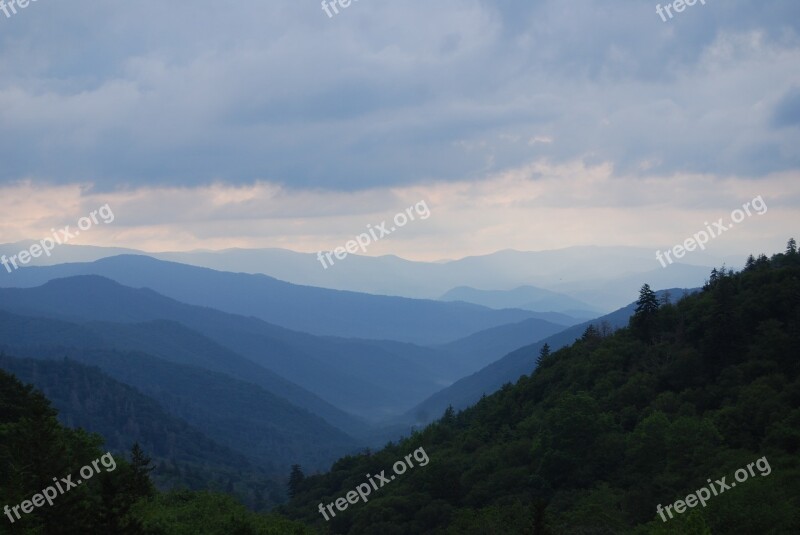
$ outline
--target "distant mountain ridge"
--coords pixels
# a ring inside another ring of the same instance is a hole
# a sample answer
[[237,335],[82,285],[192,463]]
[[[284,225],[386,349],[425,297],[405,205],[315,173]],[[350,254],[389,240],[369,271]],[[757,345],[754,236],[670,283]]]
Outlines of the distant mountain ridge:
[[277,326],[318,335],[407,342],[422,345],[446,343],[488,328],[531,318],[532,312],[520,310],[495,310],[476,305],[374,295],[296,285],[266,276],[225,272],[155,259],[147,256],[122,255],[87,263],[24,268],[9,274],[0,269],[0,287],[36,287],[54,279],[82,275],[99,275],[133,288],[149,288],[163,295],[184,303],[214,308],[224,312],[256,317]]
[[588,319],[603,314],[600,310],[589,304],[566,295],[532,286],[527,285],[508,290],[481,290],[466,286],[454,287],[439,298],[443,301],[459,301],[468,302],[485,306],[495,309],[514,308],[539,312],[554,312],[574,315],[577,311],[582,319]]
[[35,310],[20,310],[24,307],[12,307],[17,314],[6,311],[0,301],[0,344],[17,347],[34,348],[72,348],[80,350],[110,349],[141,352],[177,364],[200,367],[255,384],[291,403],[323,418],[330,423],[348,433],[356,435],[363,432],[365,423],[328,403],[314,394],[222,346],[177,322],[162,320],[156,320],[140,323],[124,323],[98,322],[76,323],[70,318],[55,319],[51,316],[39,317],[42,312]]
[[[315,336],[272,325],[256,318],[230,314],[209,308],[185,304],[163,296],[150,289],[134,289],[97,275],[85,275],[53,280],[36,288],[0,288],[0,309],[35,317],[47,317],[96,326],[93,338],[105,340],[103,348],[114,342],[130,349],[147,351],[181,363],[189,362],[258,384],[327,419],[333,424],[352,433],[355,425],[311,398],[310,392],[342,411],[377,420],[400,414],[428,396],[473,370],[460,363],[458,357],[435,349],[390,341],[362,340]],[[307,390],[304,394],[281,383],[279,377]],[[167,322],[178,322],[195,333],[171,325]],[[195,354],[187,354],[186,347],[200,347]],[[214,343],[206,344],[199,340],[199,333]],[[112,322],[120,325],[97,325],[98,322]]]
[[471,372],[476,372],[514,350],[565,330],[565,326],[537,319],[529,319],[517,323],[491,328],[439,347],[457,357],[460,362],[469,364]]
[[[358,448],[359,442],[312,413],[297,407],[254,384],[194,366],[173,363],[142,353],[121,350],[58,346],[52,331],[69,325],[44,319],[4,315],[1,322],[6,328],[0,341],[0,350],[24,358],[42,360],[61,360],[65,358],[98,368],[106,375],[137,390],[155,401],[170,415],[187,423],[215,442],[245,456],[252,462],[268,470],[271,475],[283,474],[293,462],[300,460],[311,468],[321,468],[338,456]],[[23,343],[7,333],[13,328],[38,329],[44,339],[39,344]],[[325,444],[314,444],[321,439]],[[90,414],[84,413],[84,417],[91,418]]]
[[[296,284],[381,295],[390,295],[426,299],[436,299],[454,287],[467,286],[476,288],[501,289],[530,285],[567,295],[607,312],[625,306],[635,295],[641,280],[652,280],[654,287],[694,287],[700,285],[712,266],[726,265],[740,268],[743,255],[719,257],[704,251],[696,251],[677,264],[662,268],[655,259],[654,252],[656,248],[583,246],[552,250],[532,251],[503,250],[489,254],[439,262],[412,261],[390,255],[377,257],[350,255],[345,264],[324,270],[314,254],[274,248],[150,253],[126,249],[68,245],[62,245],[55,250],[52,257],[41,257],[33,260],[30,265],[50,265],[69,262],[89,262],[122,254],[136,254],[223,271],[263,274]],[[30,242],[0,245],[0,254],[15,255]]]
[[[488,365],[474,374],[463,378],[446,388],[439,391],[407,413],[408,420],[416,424],[427,423],[441,416],[447,407],[452,405],[456,409],[464,409],[476,403],[484,394],[488,395],[500,389],[504,384],[517,381],[520,376],[530,374],[535,368],[540,349],[547,343],[553,352],[572,343],[592,324],[600,330],[604,325],[612,329],[616,329],[626,326],[635,309],[635,302],[612,313],[568,328],[534,343],[515,350]],[[685,293],[690,294],[700,290],[672,288],[655,292],[661,300],[668,294],[672,300],[678,299]]]

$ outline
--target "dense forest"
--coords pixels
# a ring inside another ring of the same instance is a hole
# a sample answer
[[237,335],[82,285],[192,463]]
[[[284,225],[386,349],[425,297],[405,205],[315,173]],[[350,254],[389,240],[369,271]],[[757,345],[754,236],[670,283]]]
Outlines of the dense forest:
[[45,489],[66,478],[76,483],[81,469],[105,454],[100,436],[61,426],[48,400],[39,392],[23,384],[7,372],[0,370],[0,504],[10,507],[0,523],[0,533],[63,535],[110,534],[120,535],[237,534],[301,534],[307,532],[301,525],[278,517],[252,513],[229,496],[208,492],[175,491],[168,493],[157,492],[150,478],[152,462],[137,444],[133,445],[127,460],[114,453],[115,467],[110,470],[103,468],[88,481],[71,488],[64,482],[63,492],[26,514],[25,509]]
[[[185,490],[159,492],[150,477],[154,463],[136,442],[126,456],[115,453],[117,469],[100,474],[14,522],[0,522],[2,532],[40,534],[301,534],[305,533],[400,534],[491,534],[632,533],[637,534],[800,533],[800,385],[798,355],[800,332],[800,255],[792,239],[785,253],[748,259],[743,271],[713,270],[702,291],[673,301],[669,296],[661,299],[644,284],[629,325],[614,332],[589,326],[574,344],[554,352],[541,347],[536,369],[461,412],[448,409],[439,421],[383,449],[341,458],[327,474],[305,476],[296,465],[288,482],[290,501],[270,514],[254,513],[225,493]],[[73,474],[105,453],[100,436],[60,425],[47,397],[0,370],[0,505],[24,504],[57,478]],[[374,474],[391,473],[393,465],[423,448],[429,460],[371,490],[368,502],[357,502],[327,521],[320,513],[320,505],[335,504]],[[743,483],[680,513],[678,507],[664,521],[656,511],[725,476],[732,482],[734,473],[759,459],[768,462]],[[78,375],[89,385],[97,371],[63,361],[58,373]],[[14,367],[21,375],[42,374],[36,363],[5,357],[5,367]],[[160,449],[152,428],[140,433],[152,448]],[[56,398],[65,396],[52,376],[47,391]],[[113,406],[110,418],[123,418],[131,408]],[[65,419],[80,423],[77,409]],[[120,387],[106,381],[100,391]],[[142,403],[140,410],[158,410]],[[76,396],[67,407],[80,404]]]
[[[800,255],[792,239],[785,253],[748,259],[743,271],[713,270],[701,293],[660,301],[645,284],[629,326],[610,334],[591,327],[573,345],[552,353],[542,349],[537,370],[459,413],[449,409],[441,420],[382,450],[340,459],[328,474],[293,479],[293,500],[281,512],[331,533],[391,535],[427,533],[482,534],[637,533],[641,534],[800,533],[800,362]],[[327,522],[319,512],[319,504],[333,503],[365,480],[365,475],[389,471],[395,462],[420,446],[431,456],[429,465],[411,470]],[[733,488],[665,521],[658,516],[656,507],[669,505],[724,475],[730,483],[735,471],[764,456],[772,470],[767,474],[759,473]]]
[[[34,384],[58,411],[58,420],[68,427],[88,429],[104,437],[104,448],[113,452],[124,452],[137,442],[152,460],[154,468],[150,477],[159,488],[179,487],[194,490],[224,491],[254,510],[266,509],[283,500],[285,494],[282,482],[276,481],[261,467],[250,462],[242,455],[214,441],[182,420],[167,413],[162,405],[132,387],[114,380],[100,370],[69,359],[55,360],[41,360],[12,358],[0,353],[0,368],[15,375],[21,382]],[[47,350],[42,350],[38,355],[46,355]]]

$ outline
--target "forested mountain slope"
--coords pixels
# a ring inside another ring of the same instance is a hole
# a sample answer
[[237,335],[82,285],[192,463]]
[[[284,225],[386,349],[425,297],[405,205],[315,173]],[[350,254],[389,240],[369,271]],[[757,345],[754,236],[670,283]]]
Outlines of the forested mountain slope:
[[250,507],[262,509],[285,499],[282,479],[247,460],[243,455],[218,444],[184,421],[166,413],[158,403],[135,389],[114,380],[97,369],[69,360],[47,360],[19,359],[0,354],[0,369],[10,372],[23,382],[32,384],[48,398],[59,413],[59,421],[69,428],[81,428],[98,434],[104,438],[106,449],[116,454],[128,451],[133,443],[138,443],[154,461],[153,479],[162,488],[180,487],[199,490],[208,489],[231,492]]
[[[381,420],[387,414],[401,414],[441,388],[467,373],[449,353],[405,343],[316,336],[283,328],[258,319],[180,302],[145,288],[131,288],[104,277],[89,275],[54,280],[36,288],[0,288],[0,308],[16,314],[65,320],[77,323],[91,322],[96,334],[91,337],[118,343],[122,347],[155,352],[171,360],[192,360],[198,365],[255,382],[291,402],[324,416],[330,423],[349,432],[358,427],[357,419],[345,413]],[[208,350],[187,352],[185,348],[188,344],[206,346]],[[147,323],[137,328],[108,325],[108,322],[127,324]],[[179,323],[195,333],[177,330],[174,323]],[[334,407],[324,407],[317,396]],[[208,338],[212,343],[203,344],[198,338]],[[182,347],[180,351],[170,350],[175,345]],[[306,391],[297,392],[297,385]]]
[[[743,273],[714,270],[703,291],[670,304],[661,304],[646,286],[629,326],[607,337],[590,327],[579,341],[552,354],[543,353],[539,369],[458,414],[448,410],[443,419],[399,443],[372,454],[345,458],[336,463],[330,473],[304,480],[285,513],[331,529],[333,533],[372,534],[450,533],[454,534],[669,533],[693,534],[724,533],[800,533],[800,296],[800,257],[792,240],[786,253],[749,260]],[[359,502],[326,523],[317,506],[330,503],[383,469],[390,473],[394,463],[421,446],[431,459],[427,466],[414,468],[372,493],[368,503]],[[696,506],[664,522],[657,514],[657,506],[668,506],[724,475],[731,484],[735,472],[762,459],[752,477]]]
[[[424,424],[441,415],[448,406],[461,409],[471,406],[479,400],[482,395],[496,392],[504,383],[516,381],[520,376],[529,374],[535,367],[540,350],[546,343],[553,351],[573,343],[590,325],[600,331],[612,331],[627,325],[636,305],[631,304],[611,313],[583,323],[566,328],[554,334],[517,348],[509,352],[501,353],[503,358],[486,345],[496,336],[490,330],[475,336],[472,348],[466,350],[465,354],[470,355],[477,351],[494,355],[489,364],[472,374],[462,378],[431,396],[407,413],[407,421]],[[677,298],[694,291],[674,288],[657,292],[659,299],[668,300]],[[506,337],[504,341],[496,341],[495,348],[508,348],[506,342],[511,338],[511,331],[507,326],[494,331]]]
[[[59,423],[48,399],[30,386],[25,386],[14,376],[0,369],[0,503],[7,504],[0,522],[1,533],[64,535],[83,534],[145,535],[176,535],[188,533],[204,533],[210,535],[244,534],[277,535],[303,534],[309,532],[302,525],[274,516],[255,515],[229,497],[217,493],[181,491],[162,495],[154,489],[148,475],[152,466],[147,454],[140,449],[127,456],[107,451],[100,436],[64,427]],[[94,471],[92,476],[82,475],[88,470]]]

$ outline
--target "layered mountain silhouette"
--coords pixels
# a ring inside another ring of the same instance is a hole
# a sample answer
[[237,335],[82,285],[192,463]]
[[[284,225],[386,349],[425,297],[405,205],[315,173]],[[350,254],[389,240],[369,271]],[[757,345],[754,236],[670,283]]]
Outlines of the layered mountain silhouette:
[[485,329],[534,317],[532,312],[520,310],[494,310],[477,305],[374,295],[296,285],[266,276],[214,271],[210,269],[157,260],[146,256],[122,255],[92,262],[20,269],[11,273],[0,270],[0,287],[36,287],[54,279],[82,275],[99,275],[134,288],[147,288],[184,303],[214,308],[221,311],[255,317],[279,326],[312,334],[380,340],[384,339],[421,344],[446,343]]
[[[590,325],[600,330],[621,328],[627,324],[635,309],[635,302],[627,306],[604,316],[573,326],[533,343],[517,349],[492,362],[477,372],[461,379],[450,386],[441,390],[421,403],[407,414],[408,420],[417,423],[426,423],[440,416],[450,406],[460,410],[474,404],[484,395],[490,394],[500,389],[504,384],[516,381],[520,376],[530,374],[535,368],[540,350],[546,343],[554,351],[575,342]],[[698,291],[674,288],[657,292],[658,297],[662,299],[668,297],[674,299]]]

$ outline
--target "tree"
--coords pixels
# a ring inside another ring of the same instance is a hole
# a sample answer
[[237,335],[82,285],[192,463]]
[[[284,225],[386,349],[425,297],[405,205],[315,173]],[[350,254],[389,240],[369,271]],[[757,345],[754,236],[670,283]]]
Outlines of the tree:
[[150,473],[154,468],[151,463],[151,458],[146,455],[138,442],[133,444],[131,451],[131,468],[133,472],[130,483],[130,490],[133,495],[137,497],[150,497],[154,495],[155,489],[150,477]]
[[793,255],[797,254],[797,246],[796,242],[794,238],[790,238],[788,242],[787,243],[786,254],[789,255]]
[[659,303],[656,294],[650,288],[649,284],[645,283],[640,290],[639,298],[636,303],[635,315],[646,316],[652,316],[659,309]]
[[305,477],[299,464],[295,464],[291,466],[291,471],[288,484],[288,493],[291,498],[294,498],[299,492],[301,485],[305,479]]
[[455,423],[455,411],[452,405],[448,405],[448,406],[444,413],[442,418],[442,422],[448,425],[451,425]]
[[602,320],[600,324],[600,333],[601,337],[605,338],[613,334],[614,330],[612,326],[608,320]]
[[710,274],[709,279],[705,285],[704,284],[704,289],[706,289],[712,287],[719,279],[719,273],[717,269],[716,268],[712,268],[712,270]]
[[632,330],[643,340],[647,342],[651,342],[655,328],[656,317],[659,307],[659,302],[657,296],[646,282],[640,290],[639,300],[637,300],[634,314],[630,321]]
[[667,305],[671,304],[671,294],[668,289],[663,292],[661,303],[663,305]]
[[586,341],[597,340],[601,337],[600,333],[596,327],[591,323],[585,330],[580,340]]
[[537,360],[537,367],[541,365],[544,360],[551,355],[551,350],[549,344],[545,343],[541,348]]

